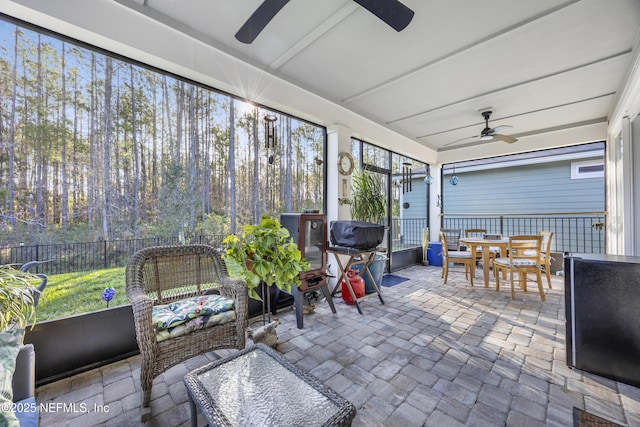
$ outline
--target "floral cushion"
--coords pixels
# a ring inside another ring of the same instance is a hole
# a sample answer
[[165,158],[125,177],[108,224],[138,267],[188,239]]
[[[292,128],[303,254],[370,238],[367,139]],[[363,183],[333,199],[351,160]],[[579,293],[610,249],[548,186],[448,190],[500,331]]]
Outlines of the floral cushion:
[[24,330],[19,329],[5,331],[0,333],[0,427],[19,427],[19,422],[12,410],[13,388],[12,381],[16,363],[16,357],[22,342]]
[[216,325],[219,325],[235,321],[236,319],[236,312],[232,310],[231,311],[227,311],[214,315],[206,315],[197,317],[192,319],[187,322],[171,328],[162,330],[156,332],[156,341],[160,342],[170,338],[173,338],[184,335],[196,330],[202,329]]
[[185,334],[197,329],[200,329],[214,325],[226,323],[236,319],[235,304],[233,300],[217,294],[211,294],[184,299],[169,304],[154,306],[152,312],[152,319],[156,332],[156,340],[160,341]]
[[158,305],[153,307],[152,316],[152,320],[157,331],[171,328],[187,322],[197,317],[208,315],[213,315],[234,309],[234,301],[221,295],[214,294],[194,297],[181,300],[165,305]]

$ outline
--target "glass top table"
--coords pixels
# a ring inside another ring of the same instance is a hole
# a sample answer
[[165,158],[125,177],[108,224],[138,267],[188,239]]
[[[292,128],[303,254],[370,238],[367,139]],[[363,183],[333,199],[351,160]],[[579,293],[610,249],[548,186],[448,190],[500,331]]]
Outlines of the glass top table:
[[269,347],[262,344],[257,344],[223,359],[210,363],[187,374],[184,380],[191,403],[191,426],[197,426],[196,406],[211,426],[271,426],[275,427],[300,426],[349,426],[356,413],[355,407],[336,392],[322,384],[314,377],[288,361],[281,355]]

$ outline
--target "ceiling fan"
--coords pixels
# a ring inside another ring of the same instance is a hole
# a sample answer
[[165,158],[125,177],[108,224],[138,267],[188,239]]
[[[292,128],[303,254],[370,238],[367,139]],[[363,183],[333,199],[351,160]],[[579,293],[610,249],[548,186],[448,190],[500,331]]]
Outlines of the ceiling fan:
[[498,132],[504,129],[513,127],[509,125],[501,125],[494,128],[490,128],[488,122],[490,117],[493,112],[490,108],[486,110],[481,110],[480,112],[485,120],[485,127],[479,135],[464,138],[444,144],[447,146],[464,140],[478,138],[483,141],[501,141],[509,143],[513,143],[518,140],[514,137],[497,133]]
[[[414,12],[398,0],[353,0],[357,3],[379,18],[398,32],[404,29],[412,20]],[[248,44],[252,43],[266,26],[275,16],[290,0],[264,0],[238,31],[235,36],[238,41]]]

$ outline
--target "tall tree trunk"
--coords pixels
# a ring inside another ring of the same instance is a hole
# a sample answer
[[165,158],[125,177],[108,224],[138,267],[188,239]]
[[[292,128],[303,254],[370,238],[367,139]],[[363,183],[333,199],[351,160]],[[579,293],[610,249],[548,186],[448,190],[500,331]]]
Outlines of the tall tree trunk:
[[111,151],[111,131],[112,117],[111,106],[112,84],[112,59],[106,56],[105,75],[104,102],[104,129],[103,152],[103,205],[103,216],[102,220],[103,230],[103,235],[105,239],[110,239],[110,220],[111,198],[111,190],[110,173],[111,167],[110,163]]
[[237,212],[236,195],[236,172],[235,149],[235,111],[234,98],[230,97],[229,114],[229,151],[228,155],[229,185],[229,193],[230,217],[230,233],[235,235],[236,231]]
[[97,91],[96,53],[92,51],[91,58],[91,81],[90,86],[91,90],[90,99],[89,124],[90,128],[89,145],[89,172],[88,205],[88,227],[93,230],[96,212],[96,208],[97,174],[95,173],[97,164],[97,116],[98,112]]
[[286,145],[286,155],[285,153],[286,160],[285,183],[285,192],[284,196],[286,209],[287,212],[293,212],[292,199],[292,189],[293,185],[292,166],[293,162],[292,155],[293,148],[292,147],[291,120],[291,118],[287,116],[285,119],[286,127],[285,133]]
[[15,162],[15,137],[17,85],[17,74],[18,52],[19,37],[20,31],[17,25],[15,29],[13,63],[12,74],[12,94],[9,131],[9,163],[8,196],[6,205],[9,215],[9,219],[11,226],[15,226],[15,188],[14,180],[15,172],[14,168]]
[[260,205],[261,201],[260,192],[260,177],[259,150],[258,127],[258,109],[256,106],[253,111],[252,124],[252,135],[254,150],[254,162],[253,187],[254,191],[252,192],[253,198],[253,223],[258,224],[260,220]]
[[189,206],[189,217],[190,221],[189,226],[189,230],[194,230],[195,226],[196,188],[197,143],[196,138],[195,100],[194,85],[189,85],[189,108],[188,112],[189,122],[189,138],[190,142],[189,159],[189,193],[191,196]]
[[61,142],[61,180],[62,178],[61,217],[63,230],[67,232],[68,226],[68,208],[69,202],[67,168],[67,151],[66,128],[67,117],[66,116],[66,100],[67,96],[66,85],[66,68],[65,55],[66,47],[65,42],[62,42],[61,64],[62,72],[62,124],[61,129],[62,133]]
[[72,181],[73,185],[72,196],[72,221],[77,220],[77,216],[79,212],[78,199],[78,193],[82,187],[80,185],[79,160],[78,162],[77,151],[79,130],[78,128],[79,124],[80,104],[79,106],[78,74],[74,73],[74,118],[72,144]]
[[45,104],[44,103],[44,94],[42,70],[42,49],[41,34],[38,32],[37,53],[37,103],[36,112],[37,110],[36,123],[37,128],[36,135],[36,160],[35,164],[36,172],[36,215],[38,226],[43,228],[45,219],[44,204],[44,162],[42,148],[44,141],[43,128],[44,120],[43,116]]
[[130,64],[130,82],[131,100],[132,144],[134,167],[133,200],[133,216],[131,224],[134,234],[137,238],[137,232],[139,216],[139,198],[140,176],[139,156],[137,138],[137,122],[136,99],[134,81],[134,69],[133,64]]

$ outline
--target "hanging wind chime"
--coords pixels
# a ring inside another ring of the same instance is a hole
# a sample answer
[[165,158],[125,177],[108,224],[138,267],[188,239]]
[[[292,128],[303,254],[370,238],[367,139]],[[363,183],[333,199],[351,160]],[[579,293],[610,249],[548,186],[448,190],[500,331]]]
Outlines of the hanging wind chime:
[[269,153],[269,149],[275,149],[277,142],[277,129],[275,125],[277,118],[275,115],[269,114],[264,117],[264,126],[265,144],[268,156],[268,163],[273,165],[274,161],[274,155]]
[[412,172],[411,163],[409,162],[403,162],[402,176],[403,190],[402,188],[403,193],[409,192],[412,191]]

